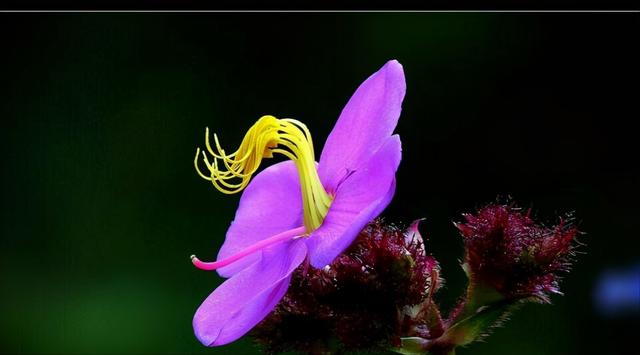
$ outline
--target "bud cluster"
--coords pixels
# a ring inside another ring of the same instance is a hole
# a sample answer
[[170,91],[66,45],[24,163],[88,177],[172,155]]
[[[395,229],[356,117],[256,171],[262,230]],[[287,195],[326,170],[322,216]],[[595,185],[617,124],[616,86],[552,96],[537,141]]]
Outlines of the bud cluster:
[[398,352],[436,355],[453,353],[456,347],[466,345],[483,337],[523,301],[549,302],[550,294],[559,294],[559,273],[568,271],[575,252],[575,239],[579,232],[567,217],[554,226],[548,228],[532,220],[529,213],[510,205],[493,203],[481,208],[474,214],[464,214],[464,222],[455,224],[463,238],[465,249],[463,267],[470,280],[465,294],[444,320],[441,316],[441,309],[432,297],[443,283],[438,262],[425,252],[424,243],[418,229],[418,220],[405,230],[376,219],[365,227],[351,246],[331,264],[322,269],[315,269],[304,263],[295,271],[288,291],[274,311],[253,330],[252,337],[269,353],[292,351],[318,354],[342,352],[354,350],[380,352],[391,350]]
[[416,222],[405,232],[397,227],[385,224],[380,220],[375,220],[362,231],[350,248],[331,264],[320,270],[303,266],[295,271],[289,290],[274,312],[255,328],[252,335],[257,342],[264,345],[269,352],[298,351],[313,353],[334,352],[338,350],[356,350],[381,351],[397,345],[400,337],[407,327],[415,325],[408,323],[410,318],[404,311],[424,303],[438,285],[438,263],[434,258],[425,254],[422,238],[418,232]]

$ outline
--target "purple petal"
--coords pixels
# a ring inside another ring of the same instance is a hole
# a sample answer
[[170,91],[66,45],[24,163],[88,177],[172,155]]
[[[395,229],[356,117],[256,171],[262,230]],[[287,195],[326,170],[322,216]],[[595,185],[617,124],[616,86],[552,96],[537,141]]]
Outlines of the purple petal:
[[401,158],[401,144],[398,135],[388,137],[384,144],[369,160],[366,164],[354,172],[339,185],[336,194],[322,225],[306,240],[309,251],[311,264],[315,267],[320,268],[330,263],[350,245],[365,225],[380,214],[392,199],[395,189],[395,174]]
[[193,325],[196,336],[204,345],[209,346],[223,345],[238,339],[268,315],[285,293],[290,282],[291,274],[304,259],[307,251],[305,244],[301,239],[281,244],[266,250],[262,259],[234,275],[223,283],[209,295],[195,313],[193,321]]
[[333,130],[329,136],[323,149],[318,169],[321,178],[329,192],[333,192],[339,183],[350,171],[355,170],[372,156],[392,133],[396,126],[401,110],[401,106],[405,91],[405,80],[402,66],[396,60],[391,60],[361,84],[344,108]]
[[[254,177],[242,195],[235,218],[227,232],[225,241],[218,254],[218,261],[226,258],[252,245],[259,241],[277,234],[303,225],[302,208],[302,200],[298,175],[295,165],[292,161],[285,161],[269,167]],[[261,253],[257,252],[217,270],[222,277],[229,277],[260,259]]]

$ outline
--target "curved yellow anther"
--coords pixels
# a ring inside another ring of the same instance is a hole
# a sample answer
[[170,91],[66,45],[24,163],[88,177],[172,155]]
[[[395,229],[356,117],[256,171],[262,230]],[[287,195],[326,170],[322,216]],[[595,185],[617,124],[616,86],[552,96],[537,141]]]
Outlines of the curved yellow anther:
[[232,194],[242,191],[248,184],[253,174],[257,171],[263,158],[271,158],[274,153],[279,153],[294,161],[299,174],[303,203],[304,223],[308,233],[319,227],[327,213],[333,198],[327,193],[321,183],[316,169],[312,138],[308,129],[303,123],[292,119],[279,119],[268,115],[260,118],[246,133],[239,147],[235,152],[228,154],[221,147],[218,137],[214,134],[215,151],[211,146],[208,127],[205,133],[205,142],[206,150],[214,159],[210,162],[205,152],[202,150],[203,161],[209,172],[208,176],[201,171],[198,165],[198,157],[201,150],[197,148],[194,163],[197,173],[203,178],[211,182],[220,191],[227,194]]

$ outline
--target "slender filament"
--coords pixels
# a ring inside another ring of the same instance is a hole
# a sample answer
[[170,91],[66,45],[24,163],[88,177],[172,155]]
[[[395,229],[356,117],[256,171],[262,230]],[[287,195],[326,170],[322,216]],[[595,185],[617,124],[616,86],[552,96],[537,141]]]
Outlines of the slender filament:
[[[201,150],[197,148],[194,163],[197,172],[202,178],[212,182],[215,188],[226,194],[232,194],[242,191],[248,184],[252,176],[256,172],[264,158],[271,158],[274,153],[281,154],[295,162],[300,180],[304,221],[307,233],[310,233],[321,225],[327,213],[333,198],[326,192],[317,173],[312,139],[309,131],[303,123],[292,119],[279,119],[268,115],[260,118],[246,133],[239,147],[235,152],[227,154],[220,144],[217,135],[214,134],[215,149],[211,146],[208,127],[205,133],[205,140],[206,152],[202,150],[202,160],[209,173],[203,173],[200,169],[198,162]],[[207,151],[212,158],[207,157]]]
[[192,263],[198,268],[202,270],[215,270],[228,265],[257,251],[267,247],[268,246],[288,240],[294,239],[299,236],[305,234],[306,230],[304,226],[298,228],[292,229],[262,240],[228,257],[224,259],[213,262],[202,262],[194,255],[191,256]]

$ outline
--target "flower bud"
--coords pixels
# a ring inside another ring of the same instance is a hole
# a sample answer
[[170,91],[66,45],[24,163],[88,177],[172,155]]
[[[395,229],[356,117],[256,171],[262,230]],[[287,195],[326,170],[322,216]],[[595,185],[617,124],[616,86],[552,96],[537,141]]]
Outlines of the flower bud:
[[522,299],[532,297],[539,301],[549,303],[549,293],[560,293],[558,284],[560,272],[568,271],[574,254],[574,240],[579,231],[566,219],[561,219],[558,225],[549,228],[536,223],[529,217],[529,211],[525,212],[511,205],[491,204],[480,209],[475,215],[464,214],[465,222],[455,224],[463,236],[465,248],[464,268],[470,278],[470,287],[475,289],[492,288],[508,300]]
[[252,336],[270,352],[296,351],[310,353],[334,352],[338,350],[382,351],[398,344],[402,335],[420,328],[428,334],[430,323],[424,320],[424,304],[431,304],[430,297],[439,284],[439,265],[433,257],[426,255],[422,239],[418,231],[416,222],[406,231],[384,223],[379,218],[366,226],[349,249],[324,268],[318,269],[303,265],[296,270],[287,293],[274,312],[254,329]]

